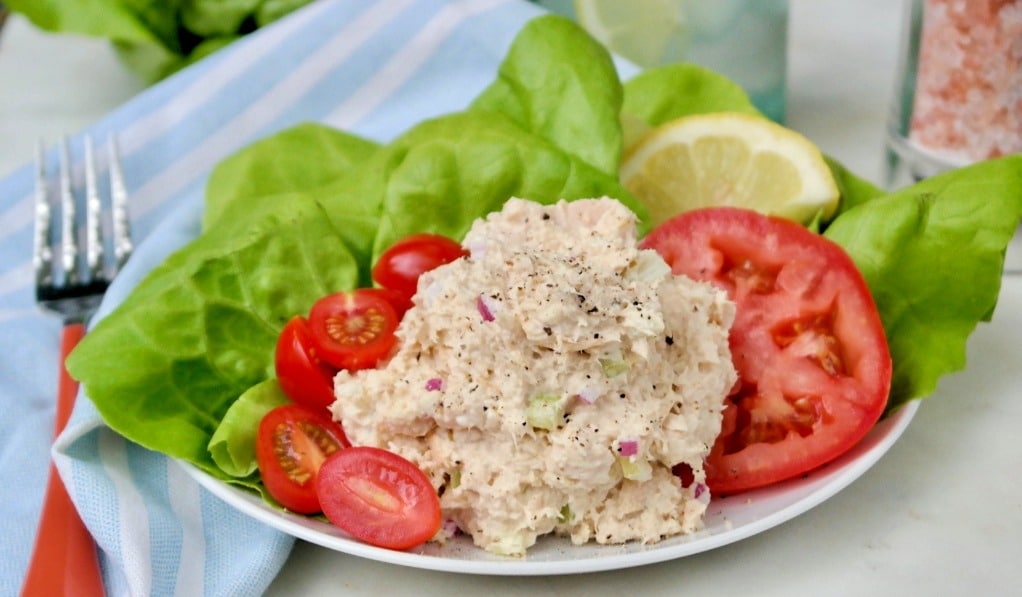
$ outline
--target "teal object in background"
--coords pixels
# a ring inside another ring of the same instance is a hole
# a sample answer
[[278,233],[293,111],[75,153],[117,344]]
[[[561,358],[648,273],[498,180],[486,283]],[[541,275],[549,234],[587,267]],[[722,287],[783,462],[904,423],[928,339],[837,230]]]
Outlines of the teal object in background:
[[[659,57],[628,55],[627,49],[616,47],[612,40],[608,47],[644,69],[672,62],[691,62],[707,67],[732,79],[744,88],[757,108],[776,122],[785,122],[786,103],[788,27],[789,0],[662,0],[655,3],[659,9],[673,2],[677,4],[675,16],[677,24],[668,43]],[[578,5],[593,5],[597,0],[536,0],[536,3],[553,12],[574,18],[578,16]],[[614,10],[623,21],[631,11],[640,10],[644,2],[622,2]],[[608,28],[618,27],[620,22],[605,23]],[[590,29],[590,33],[600,39],[601,32]],[[580,24],[589,28],[584,18]]]

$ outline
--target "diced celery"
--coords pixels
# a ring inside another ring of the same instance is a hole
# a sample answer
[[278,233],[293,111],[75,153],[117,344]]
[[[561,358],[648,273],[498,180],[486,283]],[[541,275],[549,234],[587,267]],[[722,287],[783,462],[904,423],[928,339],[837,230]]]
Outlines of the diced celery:
[[648,481],[652,476],[652,467],[648,461],[639,457],[618,457],[618,461],[624,478],[636,481]]
[[570,524],[574,522],[574,513],[571,509],[569,504],[565,504],[559,512],[558,517],[558,524]]
[[494,544],[488,547],[489,550],[500,555],[509,555],[516,556],[524,554],[528,546],[526,539],[522,534],[510,534],[502,537]]
[[527,407],[526,414],[527,421],[533,428],[544,429],[550,431],[555,429],[560,425],[564,412],[565,402],[561,396],[553,395],[538,395],[529,400]]
[[619,351],[616,355],[607,355],[598,359],[602,369],[603,373],[606,378],[612,378],[627,372],[630,366],[628,362],[624,360]]

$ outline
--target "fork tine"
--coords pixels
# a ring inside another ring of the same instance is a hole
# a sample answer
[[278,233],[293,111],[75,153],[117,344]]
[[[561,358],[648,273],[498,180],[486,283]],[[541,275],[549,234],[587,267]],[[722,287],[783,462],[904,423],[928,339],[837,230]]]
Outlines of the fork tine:
[[83,142],[84,148],[85,177],[86,219],[86,264],[89,280],[99,280],[103,275],[103,258],[104,250],[101,232],[101,202],[97,185],[96,166],[92,136],[86,135]]
[[51,224],[52,208],[49,197],[49,187],[47,183],[44,145],[41,139],[37,142],[36,153],[35,210],[35,220],[33,258],[33,266],[35,274],[37,287],[51,285],[53,280],[53,254],[51,242],[52,232]]
[[129,224],[129,218],[127,208],[127,193],[121,166],[118,140],[116,135],[111,135],[108,142],[109,162],[109,173],[111,193],[113,242],[116,268],[119,270],[130,256],[133,250]]
[[[35,270],[37,299],[44,308],[64,313],[60,303],[67,304],[66,310],[74,310],[72,303],[80,303],[82,312],[91,312],[113,277],[128,259],[132,251],[127,205],[127,195],[115,135],[109,136],[109,205],[104,197],[98,178],[99,167],[93,138],[86,134],[82,139],[84,183],[83,189],[73,186],[69,136],[62,137],[58,146],[57,198],[52,197],[52,182],[48,181],[46,154],[41,139],[37,147],[35,234],[33,260]],[[76,202],[84,201],[84,232],[79,232]],[[53,228],[60,219],[59,239],[55,242]],[[108,257],[111,246],[114,254],[113,261]],[[56,254],[59,245],[59,264]],[[113,239],[106,238],[112,232]]]
[[67,136],[63,136],[60,145],[59,186],[61,213],[61,263],[67,284],[77,284],[79,280],[77,262],[78,252],[75,199],[72,191],[71,182],[69,142]]

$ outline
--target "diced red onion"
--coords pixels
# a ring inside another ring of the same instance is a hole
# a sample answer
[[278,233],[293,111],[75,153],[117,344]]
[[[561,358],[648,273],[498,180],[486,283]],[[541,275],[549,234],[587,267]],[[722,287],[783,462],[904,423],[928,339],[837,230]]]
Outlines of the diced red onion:
[[477,298],[476,305],[478,310],[484,321],[489,322],[494,321],[493,306],[492,301],[483,295],[481,295]]
[[443,379],[439,378],[431,378],[426,381],[425,386],[426,391],[437,391],[442,390],[443,386]]
[[619,442],[619,452],[621,456],[628,457],[638,455],[638,441],[633,439],[621,439]]
[[486,250],[486,246],[485,239],[477,239],[467,246],[468,251],[469,249],[470,259],[476,261],[480,261],[485,258]]
[[586,404],[593,404],[599,396],[597,389],[592,387],[584,387],[580,389],[576,395],[579,399]]
[[711,500],[711,495],[707,485],[701,483],[697,483],[693,489],[693,496],[699,501],[703,503],[708,505]]
[[444,519],[439,529],[436,534],[436,538],[442,543],[448,539],[452,539],[461,533],[461,531],[457,524],[452,519]]

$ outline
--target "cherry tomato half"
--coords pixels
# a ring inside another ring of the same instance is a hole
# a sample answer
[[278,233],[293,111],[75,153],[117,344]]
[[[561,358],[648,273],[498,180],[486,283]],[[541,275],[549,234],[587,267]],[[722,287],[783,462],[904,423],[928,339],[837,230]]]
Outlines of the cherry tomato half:
[[438,531],[441,521],[440,502],[435,490],[426,475],[411,462],[394,453],[374,447],[360,446],[337,452],[324,463],[317,480],[317,487],[324,514],[333,524],[366,543],[390,549],[405,550],[427,541]]
[[401,239],[381,254],[372,270],[372,277],[375,282],[404,296],[410,301],[415,293],[420,275],[439,266],[456,260],[469,254],[457,242],[441,235],[420,232]]
[[375,288],[365,288],[360,291],[364,293],[377,294],[389,302],[394,309],[397,318],[400,322],[404,315],[413,305],[412,299],[396,291],[387,288],[377,287]]
[[861,274],[842,247],[790,221],[764,216],[748,210],[723,207],[696,210],[681,214],[657,227],[641,242],[643,247],[656,249],[677,274],[708,281],[726,290],[736,305],[736,319],[730,332],[730,346],[739,381],[736,391],[727,399],[722,430],[706,462],[708,485],[716,492],[729,493],[758,487],[800,475],[834,459],[857,443],[883,414],[890,387],[893,364],[876,306]]
[[358,289],[351,292],[340,292],[328,295],[315,302],[309,313],[309,327],[316,352],[324,361],[340,369],[355,370],[373,367],[383,358],[389,354],[396,341],[394,333],[398,324],[398,317],[394,307],[386,295],[371,289]]
[[256,443],[256,458],[263,482],[270,495],[286,508],[297,513],[310,514],[322,511],[316,491],[316,479],[324,462],[330,456],[351,446],[338,422],[333,421],[325,410],[315,409],[299,404],[288,404],[271,409],[260,422]]
[[321,361],[314,349],[307,320],[300,316],[295,316],[286,324],[278,338],[275,353],[275,371],[282,390],[293,402],[317,408],[326,408],[334,402],[333,385],[333,378],[338,370]]

